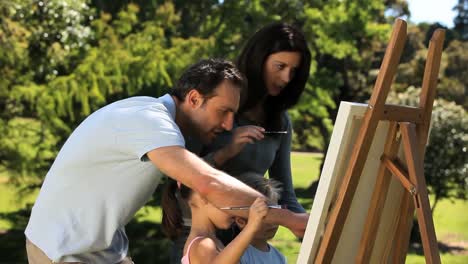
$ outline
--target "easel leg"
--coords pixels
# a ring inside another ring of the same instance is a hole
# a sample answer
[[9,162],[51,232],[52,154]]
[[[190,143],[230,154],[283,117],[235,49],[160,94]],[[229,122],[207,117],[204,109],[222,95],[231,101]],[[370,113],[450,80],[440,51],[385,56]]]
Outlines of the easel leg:
[[400,216],[397,227],[393,243],[393,250],[392,259],[391,263],[404,263],[407,253],[409,245],[410,235],[414,213],[414,206],[411,198],[409,194],[405,192],[401,199],[401,205]]
[[417,189],[416,198],[415,196],[416,209],[420,232],[426,260],[426,263],[440,263],[440,259],[437,242],[428,196],[426,184],[423,172],[423,163],[422,156],[419,152],[420,147],[416,135],[416,128],[414,124],[408,123],[401,123],[401,130],[405,155],[408,162],[408,171],[410,179],[415,185]]

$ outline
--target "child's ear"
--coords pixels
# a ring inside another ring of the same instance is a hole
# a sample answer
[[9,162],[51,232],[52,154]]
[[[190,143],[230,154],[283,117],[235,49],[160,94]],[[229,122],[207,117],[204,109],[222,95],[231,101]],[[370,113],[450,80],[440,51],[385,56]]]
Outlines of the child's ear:
[[239,217],[235,217],[235,222],[238,226],[238,227],[242,229],[243,228],[246,226],[247,222],[248,221],[244,218]]

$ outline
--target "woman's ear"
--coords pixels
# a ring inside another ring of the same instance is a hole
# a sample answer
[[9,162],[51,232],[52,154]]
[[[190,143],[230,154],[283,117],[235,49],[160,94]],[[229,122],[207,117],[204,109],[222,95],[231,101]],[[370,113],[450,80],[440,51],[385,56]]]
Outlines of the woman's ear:
[[235,217],[235,222],[238,226],[238,227],[242,229],[246,226],[247,222],[248,221],[244,218],[239,217]]

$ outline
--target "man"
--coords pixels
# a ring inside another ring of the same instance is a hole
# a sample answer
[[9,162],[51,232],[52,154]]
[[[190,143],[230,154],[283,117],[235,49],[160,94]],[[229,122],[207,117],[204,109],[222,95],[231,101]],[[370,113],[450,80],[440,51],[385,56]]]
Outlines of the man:
[[[219,207],[251,204],[260,194],[229,175],[215,169],[184,148],[184,136],[198,137],[203,143],[209,143],[221,132],[232,128],[233,115],[238,109],[240,93],[244,80],[233,64],[222,60],[203,60],[187,69],[170,94],[158,98],[144,97],[135,97],[115,102],[96,111],[83,121],[70,136],[60,151],[46,177],[34,207],[26,230],[28,259],[30,263],[70,262],[85,263],[132,263],[127,257],[128,243],[124,228],[134,215],[151,197],[163,173],[198,192]],[[306,216],[283,210],[270,210],[267,221],[285,225],[298,235],[303,234],[307,220]],[[232,212],[245,217],[245,212]]]

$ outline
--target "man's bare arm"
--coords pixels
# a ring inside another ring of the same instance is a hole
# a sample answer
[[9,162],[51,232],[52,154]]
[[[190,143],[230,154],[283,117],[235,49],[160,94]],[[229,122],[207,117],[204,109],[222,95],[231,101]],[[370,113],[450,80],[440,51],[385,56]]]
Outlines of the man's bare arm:
[[[262,197],[263,195],[236,179],[221,171],[215,169],[194,154],[181,147],[173,146],[159,148],[148,152],[148,156],[155,166],[165,174],[175,180],[180,182],[196,191],[217,207],[249,205],[258,197]],[[241,216],[248,216],[243,212],[239,212]]]
[[[147,155],[154,165],[165,174],[170,177],[193,189],[206,198],[213,204],[218,207],[239,206],[243,206],[252,204],[256,198],[264,196],[235,178],[221,171],[217,170],[209,165],[196,155],[181,147],[174,146],[160,148],[150,151]],[[308,214],[296,214],[287,210],[279,209],[270,209],[266,219],[267,222],[283,225],[291,230],[297,236],[302,236],[306,226]],[[228,210],[229,213],[246,218],[248,215],[248,210]]]

